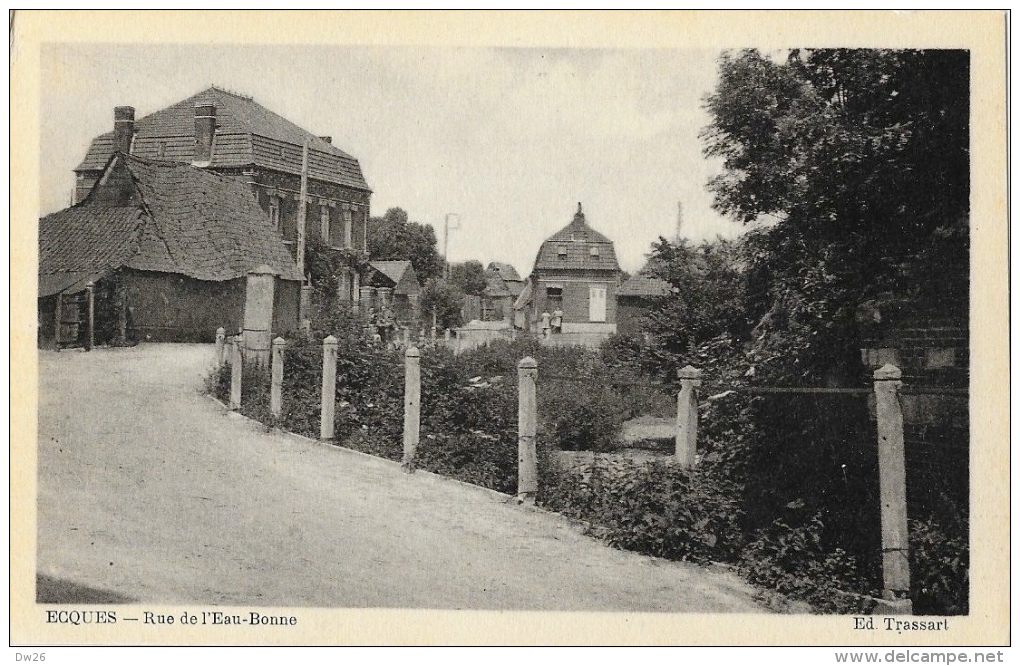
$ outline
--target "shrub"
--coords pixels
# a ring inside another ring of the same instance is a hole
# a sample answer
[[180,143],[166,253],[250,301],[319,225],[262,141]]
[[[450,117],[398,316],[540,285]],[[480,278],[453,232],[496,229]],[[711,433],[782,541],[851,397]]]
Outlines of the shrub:
[[422,359],[422,423],[425,432],[440,435],[466,435],[477,433],[515,438],[517,431],[517,389],[516,374],[475,374],[478,369],[463,359],[446,355],[430,355]]
[[865,596],[845,593],[850,590],[866,589],[871,595],[876,593],[862,581],[857,560],[840,548],[829,551],[823,545],[824,525],[821,514],[814,514],[799,524],[791,525],[784,519],[777,519],[767,528],[758,531],[740,555],[739,567],[743,575],[752,583],[776,590],[785,595],[804,600],[821,612],[854,613],[866,612],[872,603]]
[[736,502],[725,493],[709,487],[701,477],[668,461],[641,464],[629,461],[596,461],[582,473],[558,471],[545,464],[547,477],[540,498],[544,505],[588,523],[590,532],[617,547],[669,559],[700,562],[731,560],[742,542],[737,522],[739,511]]
[[616,449],[618,432],[623,420],[624,408],[618,393],[610,388],[590,385],[580,387],[574,382],[551,381],[542,384],[538,401],[538,408],[540,420],[540,435],[561,450],[610,451]]
[[969,591],[969,548],[966,536],[967,531],[965,527],[957,534],[949,533],[933,519],[910,521],[910,555],[912,600],[914,613],[921,615],[964,615],[969,613],[968,595]]
[[469,435],[428,435],[421,442],[416,459],[416,466],[432,472],[508,494],[516,493],[517,486],[517,443],[515,437],[500,436],[477,432]]
[[[526,355],[538,360],[540,504],[586,522],[590,533],[618,547],[668,559],[735,562],[750,581],[812,603],[819,611],[862,612],[866,603],[861,594],[875,594],[879,559],[877,503],[856,501],[872,495],[877,476],[873,432],[846,423],[868,423],[862,405],[818,399],[795,406],[792,399],[764,399],[733,395],[701,406],[701,465],[692,473],[671,462],[639,463],[593,455],[593,465],[581,472],[560,470],[551,458],[555,450],[613,451],[622,421],[640,415],[672,416],[676,404],[671,385],[642,385],[644,370],[624,362],[627,350],[620,341],[597,352],[575,348],[545,348],[528,339],[494,343],[455,357],[446,348],[422,349],[422,434],[416,466],[509,494],[517,486],[517,362]],[[394,460],[402,458],[404,355],[366,343],[358,318],[335,313],[329,331],[289,335],[284,380],[284,413],[275,421],[268,415],[268,379],[259,371],[246,369],[242,413],[260,421],[313,437],[319,434],[322,339],[329,332],[338,338],[336,438],[350,448]],[[948,614],[967,612],[968,559],[966,528],[947,534],[944,519],[911,523],[911,551],[915,612]],[[222,367],[207,378],[208,391],[225,401],[229,398],[230,367]],[[801,412],[805,403],[815,412],[786,425],[784,415]],[[714,342],[690,351],[696,361]]]
[[403,449],[402,440],[389,437],[382,437],[370,432],[367,426],[351,432],[342,442],[343,446],[367,454],[395,461],[401,460],[403,456]]
[[[626,418],[653,410],[669,413],[674,408],[671,400],[654,389],[620,391],[613,383],[618,374],[605,365],[597,352],[581,348],[548,348],[529,337],[512,341],[497,341],[457,356],[438,350],[423,358],[423,423],[427,417],[432,431],[466,434],[476,430],[490,433],[517,432],[517,364],[523,357],[530,356],[538,361],[538,409],[540,438],[552,446],[566,450],[592,450],[607,451],[615,448],[619,427]],[[506,392],[496,391],[498,397],[477,391],[468,380],[478,377],[480,383],[505,387]]]
[[246,416],[269,427],[277,426],[277,420],[270,413],[270,381],[268,369],[260,368],[253,366],[247,366],[243,368],[242,381],[242,397],[239,411]]
[[229,398],[231,375],[230,367],[225,364],[217,368],[213,368],[205,379],[205,392],[214,397],[222,402],[226,402]]

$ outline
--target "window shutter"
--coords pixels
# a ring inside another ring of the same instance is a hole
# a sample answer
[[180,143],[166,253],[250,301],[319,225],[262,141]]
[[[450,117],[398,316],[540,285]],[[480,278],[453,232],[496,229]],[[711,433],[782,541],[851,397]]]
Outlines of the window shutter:
[[606,287],[602,285],[591,285],[589,289],[589,322],[606,322]]

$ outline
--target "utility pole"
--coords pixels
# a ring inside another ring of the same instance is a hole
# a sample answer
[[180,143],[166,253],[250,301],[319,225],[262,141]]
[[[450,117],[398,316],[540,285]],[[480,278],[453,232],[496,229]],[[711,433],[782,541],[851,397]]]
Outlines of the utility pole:
[[[456,230],[460,229],[460,216],[456,213],[447,213],[445,217],[444,232],[444,249],[443,254],[445,266],[446,279],[449,280],[451,275],[450,264],[448,256],[448,250],[449,232],[452,230]],[[452,216],[456,218],[456,226],[450,226],[450,217]]]
[[303,146],[299,202],[297,222],[297,264],[301,278],[302,296],[299,302],[299,322],[303,322],[307,316],[307,305],[304,287],[305,277],[305,258],[306,206],[308,181],[308,144],[306,139]]
[[677,230],[677,241],[679,242],[683,237],[682,225],[683,219],[683,213],[682,204],[679,200],[677,203],[678,208],[676,228]]

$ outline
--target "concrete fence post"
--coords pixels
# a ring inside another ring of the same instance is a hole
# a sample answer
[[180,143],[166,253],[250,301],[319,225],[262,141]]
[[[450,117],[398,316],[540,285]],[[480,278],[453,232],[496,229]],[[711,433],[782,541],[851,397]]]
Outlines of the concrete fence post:
[[536,443],[537,421],[537,392],[536,388],[537,370],[537,362],[532,357],[526,357],[518,363],[519,399],[518,478],[518,502],[533,504],[538,490],[538,473]]
[[321,398],[321,408],[320,439],[328,441],[333,439],[334,435],[335,402],[336,382],[337,352],[338,339],[331,335],[323,339],[323,364]]
[[403,441],[403,456],[402,465],[404,470],[409,473],[414,471],[414,460],[420,437],[420,403],[421,399],[420,352],[416,347],[412,346],[405,351],[405,383],[404,406]]
[[216,368],[218,369],[222,367],[224,362],[225,330],[222,326],[216,329],[215,340],[215,348]]
[[91,280],[86,283],[87,301],[87,332],[85,348],[86,351],[90,351],[94,348],[95,334],[95,283]]
[[241,407],[242,393],[243,360],[242,356],[243,340],[243,334],[238,334],[234,340],[232,348],[231,363],[231,385],[229,409],[235,411]]
[[271,362],[271,378],[270,409],[271,415],[275,418],[279,418],[282,413],[282,387],[284,367],[284,350],[286,342],[283,338],[277,337],[272,341]]
[[246,361],[264,370],[269,366],[270,360],[271,332],[274,313],[274,302],[276,271],[269,266],[263,265],[249,271],[247,276],[243,320],[243,326],[246,355]]
[[303,284],[300,289],[299,306],[299,329],[306,331],[310,330],[311,321],[310,320],[314,290],[311,286]]
[[681,386],[677,399],[677,416],[675,450],[675,454],[682,467],[689,469],[694,469],[697,444],[698,417],[697,406],[697,389],[701,384],[702,371],[689,365],[677,371]]
[[874,372],[874,387],[876,400],[883,564],[883,602],[881,612],[887,614],[912,614],[912,605],[910,598],[909,536],[906,497],[906,480],[903,417],[898,395],[902,374],[900,369],[889,363]]

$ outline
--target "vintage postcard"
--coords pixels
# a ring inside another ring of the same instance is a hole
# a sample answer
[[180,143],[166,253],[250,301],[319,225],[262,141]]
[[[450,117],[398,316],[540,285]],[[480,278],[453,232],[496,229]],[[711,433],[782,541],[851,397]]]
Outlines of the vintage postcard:
[[10,24],[12,249],[11,645],[354,645],[1001,646],[1009,644],[1009,470],[1005,15],[1001,12],[160,12],[14,11]]

